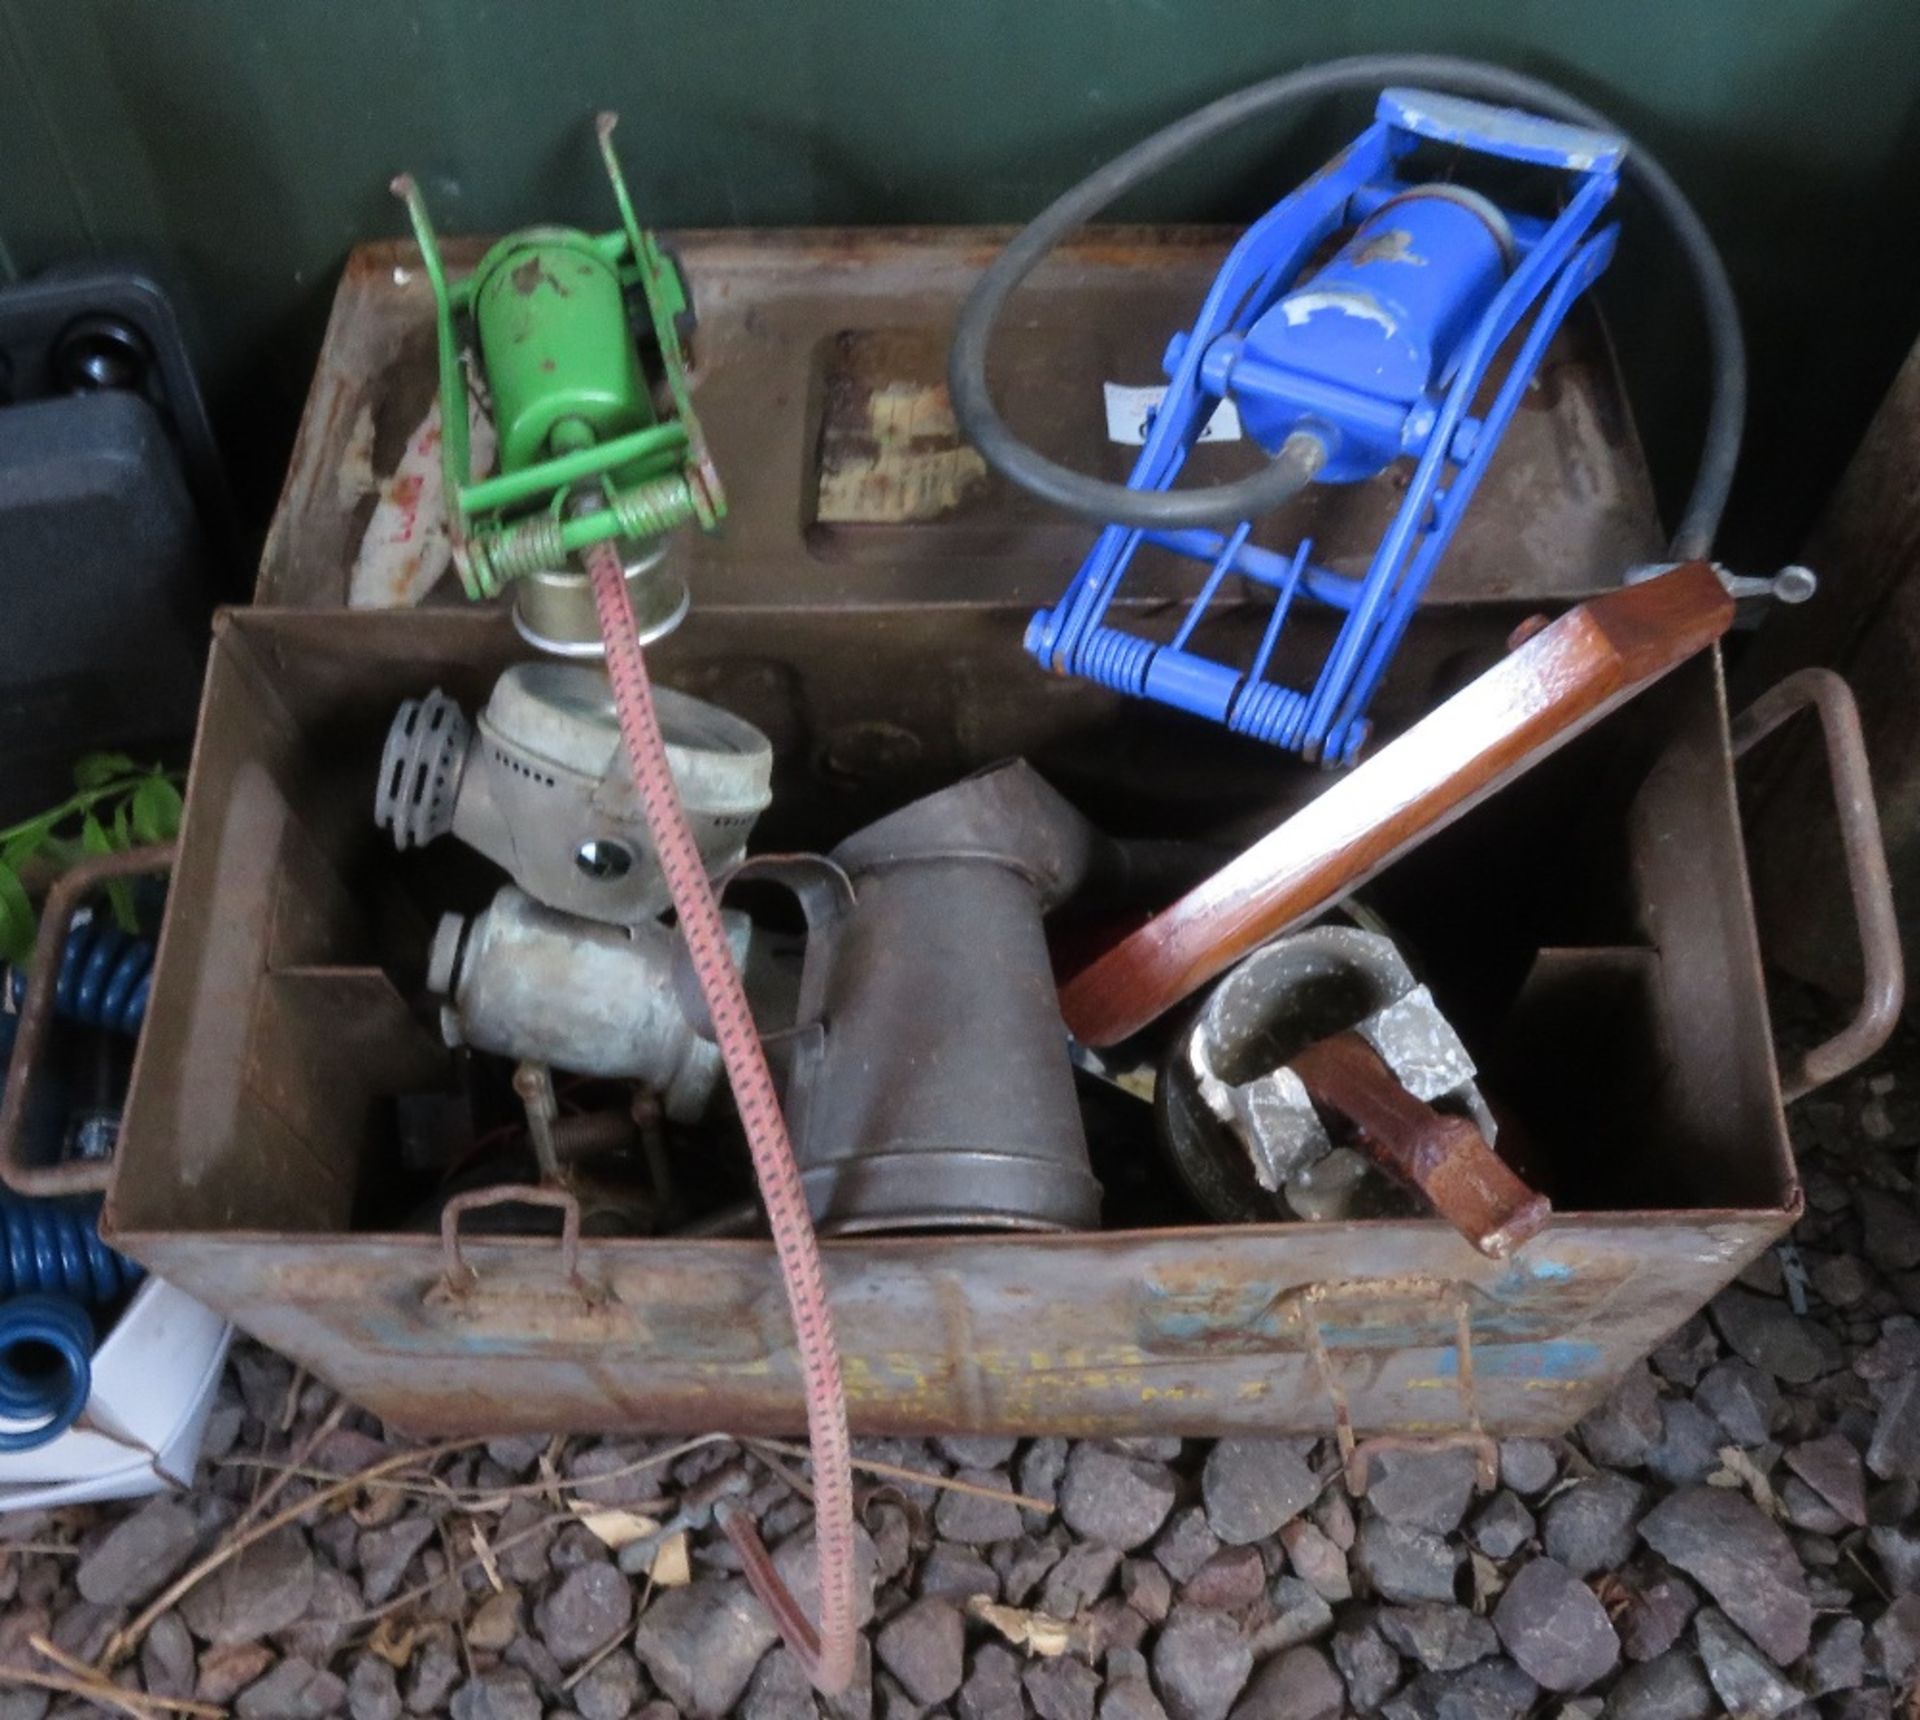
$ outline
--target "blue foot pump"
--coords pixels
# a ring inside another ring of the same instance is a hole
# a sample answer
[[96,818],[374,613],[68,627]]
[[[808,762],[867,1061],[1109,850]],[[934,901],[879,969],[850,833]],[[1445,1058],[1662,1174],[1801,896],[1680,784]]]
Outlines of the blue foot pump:
[[[1675,546],[1676,559],[1706,552],[1737,456],[1745,362],[1725,271],[1692,210],[1662,170],[1598,114],[1545,85],[1490,67],[1429,57],[1374,57],[1313,68],[1229,96],[1137,146],[1056,202],[1012,243],[976,286],[956,329],[949,380],[958,419],[992,466],[1032,491],[1104,526],[1058,604],[1033,616],[1026,647],[1047,668],[1194,713],[1332,768],[1351,763],[1367,741],[1367,708],[1523,393],[1567,311],[1611,261],[1617,229],[1604,219],[1624,173],[1649,190],[1686,250],[1707,309],[1716,391],[1699,477]],[[1323,170],[1252,224],[1228,257],[1191,326],[1166,348],[1167,387],[1125,487],[1055,466],[1018,442],[994,410],[984,381],[987,340],[1005,297],[1059,239],[1142,178],[1243,120],[1313,96],[1384,84],[1372,124]],[[1403,460],[1412,462],[1404,496],[1365,573],[1356,579],[1314,564],[1310,540],[1283,554],[1249,542],[1255,521],[1311,483],[1358,483]],[[1140,545],[1158,545],[1206,569],[1170,640],[1127,631],[1112,610]],[[1196,490],[1172,490],[1186,456],[1222,402],[1231,402],[1247,435],[1273,459],[1251,477]],[[1230,573],[1271,591],[1270,616],[1249,661],[1224,663],[1198,649],[1195,636]],[[1303,597],[1345,616],[1310,687],[1285,687],[1267,676],[1289,616]],[[1452,177],[1532,183],[1543,214],[1504,204]],[[1391,87],[1405,79],[1464,93]]]

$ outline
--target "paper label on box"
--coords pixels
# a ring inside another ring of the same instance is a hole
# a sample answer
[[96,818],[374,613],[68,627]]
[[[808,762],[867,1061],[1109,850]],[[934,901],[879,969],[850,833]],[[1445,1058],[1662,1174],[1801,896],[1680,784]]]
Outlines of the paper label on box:
[[[1118,444],[1140,447],[1144,442],[1151,413],[1160,405],[1165,393],[1165,385],[1130,386],[1109,382],[1104,384],[1105,408],[1109,441]],[[1197,437],[1200,443],[1239,441],[1243,434],[1234,402],[1222,400]]]

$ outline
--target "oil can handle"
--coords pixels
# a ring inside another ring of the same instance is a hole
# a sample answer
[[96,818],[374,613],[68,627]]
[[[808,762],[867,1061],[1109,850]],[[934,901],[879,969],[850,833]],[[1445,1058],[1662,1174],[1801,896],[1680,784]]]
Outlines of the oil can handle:
[[472,1211],[504,1204],[538,1205],[556,1208],[561,1214],[560,1248],[562,1273],[573,1286],[584,1289],[579,1270],[581,1215],[577,1199],[565,1189],[533,1185],[504,1185],[465,1191],[448,1200],[441,1213],[441,1228],[444,1264],[441,1293],[458,1296],[474,1288],[480,1274],[463,1256],[460,1233],[462,1219]]
[[1857,705],[1844,679],[1829,669],[1811,666],[1792,673],[1754,700],[1733,722],[1731,737],[1735,757],[1741,756],[1803,709],[1812,707],[1819,716],[1856,925],[1864,977],[1862,997],[1854,1017],[1845,1027],[1782,1071],[1782,1094],[1790,1103],[1856,1067],[1884,1044],[1898,1021],[1904,998],[1904,969],[1895,904]]
[[0,1106],[0,1180],[22,1197],[38,1198],[104,1191],[111,1179],[112,1158],[75,1160],[44,1166],[26,1164],[24,1138],[31,1093],[37,1081],[54,1014],[64,947],[73,918],[88,897],[110,880],[171,871],[177,850],[171,842],[84,858],[64,872],[50,888],[42,911]]
[[[832,964],[832,934],[851,911],[856,895],[845,870],[826,856],[802,853],[772,853],[745,858],[713,879],[716,896],[723,900],[734,883],[754,881],[769,882],[790,892],[800,909],[807,929],[795,1020],[785,1028],[759,1027],[764,1041],[770,1043],[819,1027],[825,1009],[827,984]],[[684,939],[677,942],[674,970],[674,989],[689,1023],[702,1038],[712,1042],[715,1036]]]

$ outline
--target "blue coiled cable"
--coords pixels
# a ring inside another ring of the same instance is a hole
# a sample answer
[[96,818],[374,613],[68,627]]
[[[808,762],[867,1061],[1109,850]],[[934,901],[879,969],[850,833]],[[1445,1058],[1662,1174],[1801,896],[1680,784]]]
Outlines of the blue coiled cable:
[[88,1310],[75,1301],[60,1295],[33,1294],[16,1297],[0,1306],[0,1418],[25,1425],[0,1428],[0,1454],[33,1450],[51,1442],[74,1424],[90,1399],[94,1326]]
[[64,1295],[89,1308],[110,1303],[129,1291],[141,1278],[141,1269],[106,1245],[98,1235],[99,1198],[30,1199],[0,1193],[0,1299],[40,1292]]
[[[55,1013],[64,1020],[136,1035],[144,1018],[150,994],[155,951],[152,940],[122,931],[110,918],[99,916],[71,928],[64,943],[55,996]],[[16,967],[11,978],[16,1008],[24,998],[28,980],[24,970]]]
[[0,1418],[26,1426],[0,1429],[0,1452],[32,1450],[51,1441],[73,1425],[90,1395],[94,1324],[89,1310],[118,1301],[140,1281],[142,1270],[102,1242],[98,1234],[99,1199],[29,1199],[0,1194]]
[[[0,1429],[0,1453],[36,1449],[63,1434],[80,1416],[89,1398],[95,1331],[91,1310],[119,1301],[139,1282],[141,1270],[102,1242],[98,1234],[99,1200],[24,1199],[0,1193],[0,1419],[25,1425]],[[71,928],[63,946],[54,1002],[56,1016],[74,1023],[136,1036],[147,1012],[155,950],[152,941],[124,932],[110,918],[98,915]],[[10,1016],[0,1031],[0,1078],[12,1038]],[[16,967],[10,978],[16,1005],[26,991],[26,974]]]

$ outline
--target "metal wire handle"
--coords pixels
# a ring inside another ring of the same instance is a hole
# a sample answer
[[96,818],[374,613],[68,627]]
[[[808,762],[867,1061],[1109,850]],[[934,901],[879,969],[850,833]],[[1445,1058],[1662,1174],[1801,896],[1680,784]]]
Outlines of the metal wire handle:
[[440,1217],[444,1267],[442,1286],[445,1293],[456,1296],[466,1293],[478,1282],[479,1273],[464,1257],[461,1242],[461,1221],[468,1212],[506,1204],[527,1204],[557,1208],[561,1214],[561,1268],[568,1281],[585,1292],[579,1268],[581,1216],[577,1198],[563,1189],[531,1185],[502,1185],[465,1192],[447,1200]]
[[177,848],[166,843],[83,859],[62,875],[50,889],[41,916],[4,1091],[0,1093],[0,1179],[20,1195],[35,1196],[104,1192],[111,1178],[112,1160],[75,1160],[48,1166],[29,1166],[24,1159],[24,1137],[30,1097],[39,1075],[43,1050],[56,1010],[64,946],[73,916],[88,896],[109,880],[172,871]]
[[1833,670],[1811,666],[1789,675],[1757,698],[1733,721],[1731,737],[1734,756],[1741,756],[1799,712],[1812,707],[1819,716],[1858,935],[1864,978],[1861,1001],[1849,1024],[1781,1071],[1782,1098],[1790,1103],[1854,1068],[1884,1044],[1898,1023],[1904,1000],[1904,965],[1897,914],[1857,704],[1847,683]]

